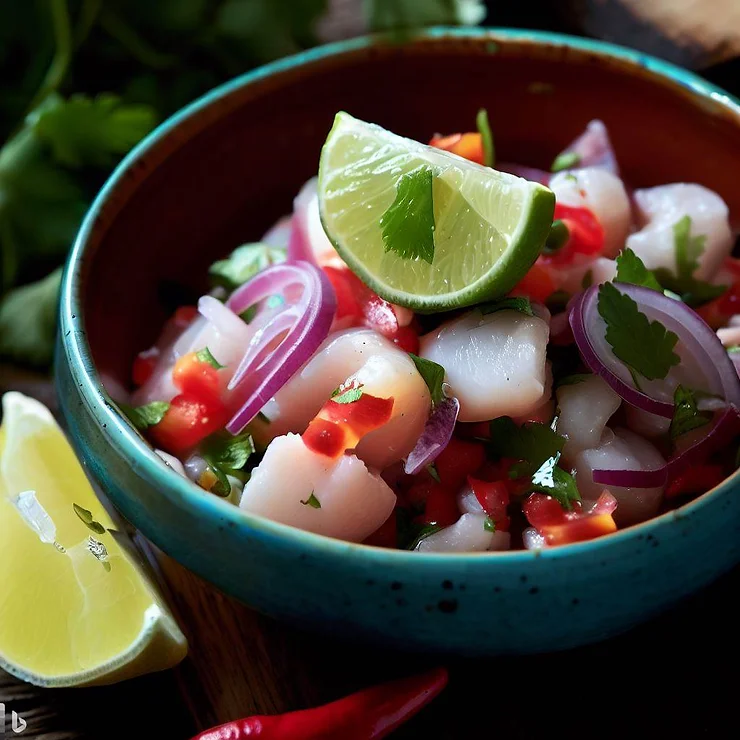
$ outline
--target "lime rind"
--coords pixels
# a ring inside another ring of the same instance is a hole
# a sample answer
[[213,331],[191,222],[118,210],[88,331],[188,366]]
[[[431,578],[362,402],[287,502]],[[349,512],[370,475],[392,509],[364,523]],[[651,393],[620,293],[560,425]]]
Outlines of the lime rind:
[[[555,196],[544,186],[487,168],[454,155],[399,136],[339,112],[322,151],[319,172],[319,198],[323,227],[342,258],[370,287],[387,300],[424,312],[442,311],[473,304],[503,295],[516,285],[539,254],[551,226]],[[379,220],[394,201],[398,179],[419,166],[431,166],[434,171],[435,251],[432,265],[421,259],[408,259],[384,249]]]

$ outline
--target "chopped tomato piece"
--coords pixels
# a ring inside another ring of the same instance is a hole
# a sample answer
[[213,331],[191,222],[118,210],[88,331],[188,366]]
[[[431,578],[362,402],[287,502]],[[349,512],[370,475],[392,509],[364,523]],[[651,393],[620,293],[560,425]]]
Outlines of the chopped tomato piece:
[[577,255],[598,256],[603,250],[605,238],[603,226],[588,208],[569,206],[556,202],[554,214],[554,219],[563,221],[569,230],[569,239],[563,247],[552,254],[542,255],[539,259],[543,264],[566,265],[572,262],[573,258]]
[[705,464],[692,467],[688,469],[668,484],[665,492],[666,498],[673,498],[685,494],[700,494],[710,490],[723,481],[726,476],[721,466],[713,464]]
[[331,458],[340,456],[347,449],[346,430],[338,424],[333,423],[317,416],[310,424],[302,436],[304,444],[313,451]]
[[221,377],[218,369],[206,362],[199,359],[196,352],[191,352],[179,358],[172,371],[173,382],[176,387],[186,395],[206,400],[219,399],[222,388]]
[[617,531],[617,527],[611,514],[596,514],[568,521],[564,524],[543,526],[540,531],[548,545],[552,546],[566,544],[593,539]]
[[226,411],[223,405],[218,401],[207,402],[202,399],[182,394],[177,396],[171,401],[170,406],[161,421],[149,429],[152,438],[158,446],[167,451],[175,454],[183,452],[193,447],[210,434],[221,428],[226,422]]
[[488,482],[468,476],[468,483],[479,502],[488,516],[495,522],[497,530],[504,531],[509,531],[510,521],[507,510],[510,499],[510,494],[507,484],[503,481]]
[[399,327],[391,339],[401,350],[415,354],[418,354],[419,350],[419,338],[417,333],[412,326],[408,326],[404,327]]
[[177,308],[173,316],[174,323],[180,328],[187,328],[193,320],[198,314],[197,306],[185,305]]
[[460,517],[460,512],[458,508],[455,493],[448,488],[435,482],[430,488],[426,501],[426,507],[422,518],[425,523],[430,524],[435,524],[441,527],[449,526],[455,523]]
[[353,280],[349,276],[355,277],[347,268],[343,268],[330,266],[324,266],[323,269],[334,289],[337,300],[336,319],[352,318],[358,320],[362,317],[362,311],[359,300],[359,295]]
[[445,448],[435,460],[435,467],[438,473],[441,483],[451,489],[456,491],[464,485],[468,476],[474,474],[485,461],[485,449],[481,443],[463,440],[453,437]]
[[140,352],[134,360],[132,371],[132,380],[135,386],[143,386],[151,377],[159,358],[160,353],[158,348],[152,347],[153,348]]
[[430,141],[428,145],[444,150],[448,151],[472,161],[482,164],[484,163],[484,154],[481,134],[470,132],[468,133],[459,133],[446,136],[434,136]]
[[511,292],[512,295],[525,296],[537,302],[544,303],[549,296],[558,289],[551,275],[551,271],[547,265],[540,256],[532,266],[521,281],[517,284]]
[[365,539],[364,544],[380,547],[389,548],[398,548],[397,510],[394,510],[384,524],[373,533],[369,537]]

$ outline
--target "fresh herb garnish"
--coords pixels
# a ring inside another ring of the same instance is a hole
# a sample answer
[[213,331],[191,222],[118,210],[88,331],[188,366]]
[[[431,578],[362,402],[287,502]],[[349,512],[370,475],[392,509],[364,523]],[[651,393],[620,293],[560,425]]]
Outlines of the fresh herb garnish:
[[219,363],[215,358],[210,351],[208,347],[206,347],[196,353],[196,358],[201,362],[205,363],[218,370],[224,368],[225,366]]
[[339,404],[349,404],[358,401],[363,395],[362,385],[351,387],[345,390],[338,388],[333,391],[331,395],[331,400]]
[[599,286],[598,311],[606,324],[606,339],[612,348],[614,355],[628,367],[636,384],[638,374],[649,380],[664,379],[672,367],[679,364],[681,358],[673,351],[679,337],[674,333],[666,329],[659,321],[650,321],[646,315],[640,311],[636,302],[629,296],[619,291],[610,281]]
[[488,516],[486,516],[484,522],[484,530],[490,532],[495,533],[496,529],[496,525],[495,521]]
[[624,248],[616,259],[617,271],[615,282],[631,284],[642,286],[661,292],[664,290],[653,273],[647,269],[641,259],[629,248]]
[[476,307],[483,315],[485,315],[505,310],[513,310],[531,316],[535,316],[532,308],[530,299],[526,297],[506,297],[500,299],[482,304]]
[[74,503],[73,504],[73,510],[80,520],[92,531],[99,535],[107,533],[105,527],[94,519],[92,512]]
[[124,404],[118,404],[123,412],[138,430],[144,430],[159,423],[163,418],[170,407],[170,402],[156,401],[145,405],[134,407]]
[[557,433],[548,425],[537,422],[526,422],[519,427],[509,416],[504,416],[490,422],[491,449],[496,456],[522,461],[517,465],[512,467],[513,474],[517,477],[531,475],[541,467],[545,461],[560,453],[564,446],[566,439]]
[[437,483],[441,483],[441,479],[434,463],[430,463],[426,468],[426,469],[429,474]]
[[556,157],[551,166],[551,172],[555,173],[576,167],[581,162],[581,157],[575,152],[563,152]]
[[675,441],[679,437],[688,432],[708,424],[713,419],[713,414],[708,411],[700,411],[697,406],[696,392],[679,384],[674,393],[674,412],[669,429],[671,440]]
[[433,204],[433,173],[431,168],[424,166],[405,174],[399,179],[395,199],[380,219],[383,240],[386,252],[393,252],[404,259],[420,259],[432,265],[434,254],[434,236],[435,226]]
[[581,281],[581,288],[584,290],[588,289],[593,283],[593,270],[589,268],[584,274]]
[[316,497],[314,492],[311,493],[307,500],[301,500],[300,503],[315,509],[321,509],[321,504],[317,497]]
[[221,286],[230,291],[234,290],[259,272],[272,265],[284,262],[286,258],[286,253],[284,249],[259,243],[249,243],[236,248],[227,258],[213,263],[209,270],[209,276],[214,286]]
[[227,432],[217,432],[206,439],[202,447],[201,453],[204,458],[211,465],[219,468],[230,474],[234,471],[243,469],[250,458],[256,452],[252,436],[247,431],[237,435],[232,435]]
[[414,363],[419,373],[425,382],[430,392],[432,402],[435,406],[444,399],[443,384],[445,375],[445,371],[443,367],[437,363],[418,356],[412,353],[408,353]]
[[557,219],[552,224],[544,245],[543,253],[548,254],[554,253],[561,249],[568,241],[570,237],[570,231],[564,221]]
[[414,550],[422,540],[439,531],[443,528],[437,524],[425,524],[418,529],[406,546],[406,550]]
[[493,167],[495,159],[494,141],[489,122],[487,111],[484,107],[478,111],[476,118],[476,127],[481,136],[482,147],[483,151],[483,164],[489,167]]
[[557,454],[547,459],[533,475],[530,490],[548,495],[557,500],[564,509],[569,510],[573,508],[572,502],[577,501],[581,499],[574,476],[557,465],[560,458],[560,451]]
[[699,265],[699,258],[705,250],[706,235],[702,234],[691,236],[692,218],[685,214],[673,227],[676,263],[676,274],[664,268],[655,271],[656,276],[663,287],[679,295],[683,302],[693,307],[698,306],[717,297],[726,291],[728,286],[724,285],[715,285],[697,279],[693,276]]

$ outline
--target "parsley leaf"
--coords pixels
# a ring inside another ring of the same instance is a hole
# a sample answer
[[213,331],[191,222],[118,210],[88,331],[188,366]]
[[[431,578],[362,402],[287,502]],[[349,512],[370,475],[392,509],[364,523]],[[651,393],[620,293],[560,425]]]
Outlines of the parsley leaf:
[[662,293],[663,289],[653,273],[647,269],[641,259],[636,255],[634,251],[625,247],[616,259],[617,271],[615,282],[632,284],[649,288]]
[[541,467],[545,461],[559,454],[565,444],[566,438],[556,433],[549,425],[536,422],[526,422],[519,427],[508,415],[490,421],[491,449],[499,457],[510,458],[524,462],[514,467],[516,477],[531,475]]
[[445,369],[437,363],[420,357],[410,352],[409,355],[426,384],[430,392],[432,402],[435,406],[444,399],[443,385],[445,374]]
[[405,174],[399,179],[395,200],[379,220],[386,252],[393,252],[405,259],[421,259],[432,265],[434,254],[434,235],[435,227],[433,205],[433,173],[431,168],[424,166]]
[[679,337],[664,327],[659,321],[650,321],[646,315],[639,311],[637,303],[629,296],[620,292],[612,283],[608,282],[599,286],[598,311],[606,324],[606,338],[617,358],[627,365],[636,381],[635,372],[649,380],[664,379],[672,367],[679,364],[681,358],[673,351]]
[[580,496],[574,476],[557,465],[560,457],[560,452],[545,461],[542,465],[533,475],[530,490],[548,495],[556,499],[565,510],[573,510],[572,501],[580,501]]
[[156,401],[137,407],[133,407],[126,404],[118,404],[121,409],[135,427],[140,430],[144,430],[159,423],[163,418],[170,406],[169,402]]
[[708,411],[700,411],[697,407],[697,401],[695,392],[678,384],[674,393],[674,412],[669,429],[671,440],[675,440],[684,434],[707,424],[712,420],[713,414]]
[[576,152],[563,152],[556,157],[557,158],[553,161],[550,172],[555,173],[576,167],[580,164],[581,158]]
[[504,310],[514,310],[530,316],[535,316],[531,304],[530,299],[526,297],[506,297],[501,299],[482,304],[476,307],[485,315]]
[[212,467],[218,468],[229,474],[244,468],[251,456],[255,452],[255,448],[252,436],[247,432],[243,432],[239,435],[233,436],[227,432],[219,432],[208,437],[203,446],[201,454]]
[[496,529],[496,525],[495,521],[488,516],[486,516],[484,522],[484,530],[490,532],[495,533]]
[[214,357],[210,351],[208,347],[204,347],[204,348],[196,353],[196,357],[199,361],[207,364],[216,369],[216,370],[223,369],[225,366],[219,363]]
[[317,509],[321,509],[321,503],[315,495],[313,491],[306,501],[302,500],[299,502],[304,505],[310,506],[312,508]]
[[348,404],[356,402],[362,397],[363,394],[362,385],[356,387],[352,387],[342,391],[338,388],[333,391],[330,398],[336,403],[343,404]]
[[494,141],[489,122],[487,111],[485,108],[481,108],[476,117],[476,126],[481,137],[483,153],[483,164],[489,167],[493,167],[495,156]]
[[214,286],[221,286],[231,291],[235,289],[250,279],[259,272],[272,265],[284,262],[286,258],[286,251],[281,248],[269,246],[261,243],[249,243],[236,248],[226,259],[220,260],[212,264],[209,270],[209,275],[211,282]]

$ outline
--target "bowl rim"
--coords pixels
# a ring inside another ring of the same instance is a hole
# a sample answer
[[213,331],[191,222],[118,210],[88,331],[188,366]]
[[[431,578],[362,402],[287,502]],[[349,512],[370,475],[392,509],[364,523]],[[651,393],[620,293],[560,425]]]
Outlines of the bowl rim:
[[[164,120],[122,159],[96,196],[84,218],[69,255],[61,284],[59,334],[61,349],[54,362],[65,362],[88,409],[100,426],[107,426],[111,442],[132,466],[174,504],[198,516],[221,521],[277,544],[344,558],[357,554],[379,566],[413,564],[420,569],[435,568],[441,563],[468,567],[477,562],[488,568],[494,563],[519,568],[536,560],[569,558],[597,548],[605,551],[629,540],[641,539],[706,506],[729,490],[740,477],[740,469],[711,490],[675,509],[600,538],[552,548],[473,553],[429,553],[377,547],[335,539],[244,512],[238,507],[215,496],[203,495],[195,485],[167,465],[118,410],[105,390],[93,361],[85,330],[82,295],[84,267],[88,243],[111,198],[132,166],[144,159],[157,143],[190,118],[246,86],[275,75],[317,62],[389,44],[389,34],[373,34],[327,44],[263,65],[219,85]],[[489,51],[496,54],[498,42],[560,47],[590,54],[651,73],[656,79],[679,84],[695,99],[711,99],[715,113],[730,113],[740,121],[740,101],[721,88],[683,68],[639,51],[607,42],[552,32],[505,28],[435,27],[414,32],[407,40],[409,45],[450,40],[468,40],[490,45]]]

